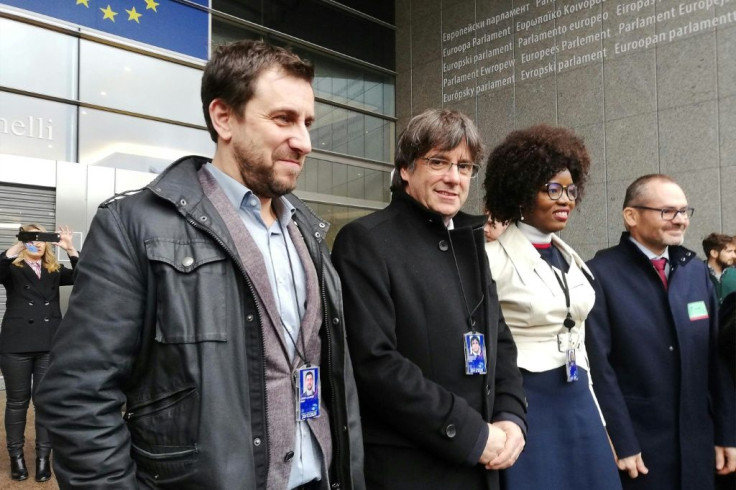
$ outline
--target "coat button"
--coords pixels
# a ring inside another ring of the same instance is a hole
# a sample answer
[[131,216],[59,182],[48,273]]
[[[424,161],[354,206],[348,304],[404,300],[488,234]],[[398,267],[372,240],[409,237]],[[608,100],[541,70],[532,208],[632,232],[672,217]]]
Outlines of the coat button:
[[674,351],[674,348],[671,344],[668,348],[669,351],[672,352]]
[[49,322],[49,318],[47,317],[45,317],[44,320],[44,322]]
[[246,316],[246,320],[249,322],[252,322],[254,320],[254,316],[253,314],[249,314]]
[[449,424],[445,427],[444,432],[447,437],[451,439],[455,437],[457,433],[457,432],[456,428],[454,424]]
[[181,199],[179,203],[180,203],[181,206],[185,206],[187,205],[187,201],[185,199]]
[[45,301],[44,304],[46,306],[47,306],[51,303],[49,301]]
[[446,240],[441,240],[438,245],[438,248],[442,251],[444,252],[448,250],[449,248],[449,246]]
[[29,306],[33,306],[34,304],[34,302],[33,301],[29,301],[28,304]]
[[187,256],[182,260],[182,264],[184,267],[188,267],[192,265],[194,263],[194,259],[191,257]]
[[320,228],[325,228],[326,226],[327,225],[323,222],[320,222],[319,225]]
[[336,317],[334,318],[333,318],[332,322],[334,325],[338,325],[340,323],[340,319]]
[[294,456],[294,452],[292,451],[288,451],[285,456],[284,458],[284,462],[287,462],[291,461]]
[[261,444],[261,438],[256,437],[256,438],[253,439],[253,445],[257,447],[259,447]]

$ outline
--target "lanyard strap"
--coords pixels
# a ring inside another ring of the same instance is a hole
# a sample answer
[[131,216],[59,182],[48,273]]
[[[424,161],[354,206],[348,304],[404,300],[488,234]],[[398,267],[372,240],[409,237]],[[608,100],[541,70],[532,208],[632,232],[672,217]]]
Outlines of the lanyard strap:
[[561,271],[560,271],[562,278],[561,280],[559,275],[558,275],[556,270],[550,265],[555,276],[561,288],[564,291],[567,312],[565,320],[563,321],[563,325],[570,331],[575,326],[575,322],[572,318],[570,310],[570,295],[569,288],[566,277],[567,274]]
[[[277,219],[281,233],[289,265],[292,286],[293,290],[296,313],[299,320],[298,330],[301,331],[301,325],[302,317],[299,309],[298,290],[296,285],[294,269],[292,260],[285,234],[285,231],[279,219]],[[279,311],[279,320],[283,328],[294,347],[295,353],[295,360],[300,360],[308,367],[311,365],[307,358],[304,335],[299,336],[301,341],[302,351],[299,350],[298,344],[285,324]],[[279,343],[288,362],[289,359],[288,353],[283,345]],[[275,291],[279,304],[281,303],[280,294],[277,286]],[[274,274],[276,269],[273,265],[273,258],[271,255],[272,267]],[[292,369],[296,368],[296,363],[292,363]]]
[[472,316],[479,307],[480,307],[484,300],[484,294],[482,294],[478,304],[471,310],[468,304],[467,297],[465,293],[463,283],[458,264],[451,235],[449,229],[446,229],[457,276],[460,284],[460,288],[463,299],[463,303],[465,307],[467,315],[467,322],[471,331],[475,332],[475,321]]

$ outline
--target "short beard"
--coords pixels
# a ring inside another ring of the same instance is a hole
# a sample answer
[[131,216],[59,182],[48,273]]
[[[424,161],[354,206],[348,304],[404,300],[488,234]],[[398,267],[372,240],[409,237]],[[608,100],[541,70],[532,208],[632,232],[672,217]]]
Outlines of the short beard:
[[733,265],[732,263],[728,263],[721,260],[720,257],[716,259],[716,261],[717,265],[723,270]]
[[[234,144],[233,150],[243,182],[256,196],[271,199],[280,197],[293,191],[296,187],[296,177],[292,182],[281,182],[274,176],[274,168],[266,163],[262,159],[249,149],[239,144]],[[297,178],[299,172],[294,171]]]

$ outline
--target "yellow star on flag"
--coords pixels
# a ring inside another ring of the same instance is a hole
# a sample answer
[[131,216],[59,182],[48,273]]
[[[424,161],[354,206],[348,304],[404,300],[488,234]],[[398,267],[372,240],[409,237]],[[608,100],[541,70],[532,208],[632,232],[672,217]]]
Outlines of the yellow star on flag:
[[108,19],[109,19],[113,22],[115,22],[115,18],[114,17],[119,14],[118,13],[113,11],[110,6],[109,3],[106,9],[99,8],[103,13],[103,20]]
[[76,5],[80,5],[81,4],[88,8],[89,8],[88,1],[89,0],[76,0]]
[[154,12],[157,12],[157,9],[156,9],[159,4],[154,0],[145,0],[146,4],[146,10],[152,9]]
[[137,12],[134,6],[133,8],[132,6],[131,10],[125,9],[125,10],[129,15],[128,21],[134,20],[135,22],[140,24],[139,19],[142,15],[143,14]]

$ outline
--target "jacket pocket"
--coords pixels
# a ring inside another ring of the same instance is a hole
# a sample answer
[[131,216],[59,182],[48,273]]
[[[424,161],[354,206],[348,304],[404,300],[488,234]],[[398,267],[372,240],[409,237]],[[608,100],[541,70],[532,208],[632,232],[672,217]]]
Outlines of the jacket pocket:
[[210,341],[227,341],[228,307],[225,286],[229,276],[232,272],[227,255],[215,244],[206,240],[180,240],[156,238],[146,241],[146,252],[156,279],[157,304],[156,341],[171,344]]
[[154,448],[155,452],[143,448],[133,443],[131,452],[138,469],[138,479],[144,483],[145,487],[163,489],[169,488],[174,489],[185,488],[187,484],[191,484],[192,479],[197,470],[197,462],[198,450],[196,446],[188,447],[167,446]]
[[193,465],[198,456],[197,436],[200,423],[200,397],[196,386],[186,386],[170,392],[160,394],[150,399],[132,403],[128,407],[124,417],[131,435],[133,457],[140,468],[146,473],[159,479],[176,478],[195,470]]

